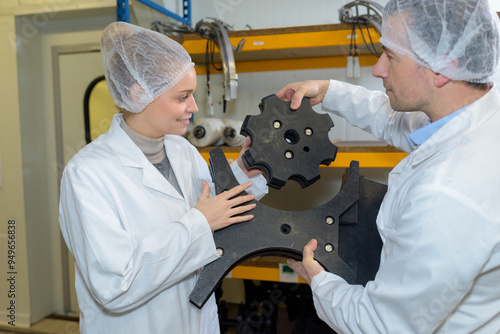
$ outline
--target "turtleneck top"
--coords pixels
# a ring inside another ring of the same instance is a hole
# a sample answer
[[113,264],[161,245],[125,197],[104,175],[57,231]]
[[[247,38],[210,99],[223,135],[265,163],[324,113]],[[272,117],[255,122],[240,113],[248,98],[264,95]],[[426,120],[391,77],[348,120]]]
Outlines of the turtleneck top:
[[173,169],[172,169],[165,151],[164,141],[165,137],[155,138],[150,138],[142,135],[131,129],[125,121],[121,122],[121,127],[125,132],[145,155],[146,157],[155,167],[170,183],[178,192],[182,197],[182,192],[175,176]]

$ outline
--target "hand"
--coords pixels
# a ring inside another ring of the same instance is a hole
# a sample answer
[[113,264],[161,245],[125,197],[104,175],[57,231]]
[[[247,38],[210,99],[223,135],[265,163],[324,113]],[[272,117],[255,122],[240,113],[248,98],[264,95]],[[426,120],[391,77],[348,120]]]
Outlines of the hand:
[[303,249],[303,257],[302,262],[291,259],[287,259],[287,263],[289,267],[293,269],[296,273],[310,285],[313,277],[325,269],[314,259],[314,252],[317,247],[317,241],[313,238]]
[[249,188],[253,184],[250,182],[244,183],[213,197],[209,197],[210,193],[210,188],[208,184],[205,180],[202,180],[202,193],[195,206],[206,218],[213,232],[233,224],[247,221],[253,218],[253,215],[248,215],[238,216],[241,214],[255,208],[256,204],[255,203],[239,206],[242,204],[250,201],[254,199],[254,195],[235,196]]
[[287,101],[291,101],[291,109],[296,110],[300,105],[303,97],[309,97],[310,99],[311,106],[317,105],[322,102],[325,95],[328,89],[330,81],[328,80],[310,80],[308,81],[298,82],[289,84],[280,90],[276,95],[281,99]]
[[246,175],[246,176],[250,178],[258,175],[262,173],[262,170],[261,170],[257,168],[247,169],[242,159],[243,154],[250,148],[251,144],[251,139],[248,135],[243,145],[239,155],[237,158],[237,163],[240,168]]

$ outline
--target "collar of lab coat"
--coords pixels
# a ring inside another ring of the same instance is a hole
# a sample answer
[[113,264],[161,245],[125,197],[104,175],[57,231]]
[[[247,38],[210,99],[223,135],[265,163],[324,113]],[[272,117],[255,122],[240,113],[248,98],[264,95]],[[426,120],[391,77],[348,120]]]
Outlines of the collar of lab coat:
[[410,154],[411,164],[416,165],[433,155],[444,147],[449,143],[453,143],[454,141],[472,131],[478,126],[485,122],[496,112],[500,112],[500,95],[496,86],[493,86],[488,93],[468,106],[467,109],[460,113],[447,123],[418,148]]
[[[181,200],[185,200],[156,168],[152,165],[143,153],[121,127],[120,125],[123,120],[123,116],[119,113],[114,116],[108,132],[108,142],[111,148],[117,155],[124,166],[135,168],[139,168],[143,170],[143,185],[152,189]],[[180,187],[183,192],[191,187],[191,177],[184,177],[191,174],[191,169],[192,165],[190,161],[182,157],[180,144],[174,143],[169,143],[166,138],[164,142],[167,155]]]

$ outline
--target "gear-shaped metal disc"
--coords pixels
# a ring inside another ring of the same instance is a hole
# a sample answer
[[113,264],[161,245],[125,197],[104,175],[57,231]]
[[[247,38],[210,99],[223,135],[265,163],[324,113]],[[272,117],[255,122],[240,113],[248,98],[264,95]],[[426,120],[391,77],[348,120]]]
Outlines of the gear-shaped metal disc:
[[319,179],[319,164],[328,165],[336,159],[337,147],[328,139],[328,132],[334,125],[330,117],[325,114],[318,114],[312,109],[308,98],[303,99],[300,107],[296,110],[291,110],[289,101],[283,101],[273,94],[262,99],[259,107],[261,111],[260,115],[246,117],[241,128],[241,135],[251,136],[252,144],[243,156],[243,161],[247,168],[259,168],[265,172],[269,186],[280,189],[289,178],[296,181],[304,188],[310,185]]

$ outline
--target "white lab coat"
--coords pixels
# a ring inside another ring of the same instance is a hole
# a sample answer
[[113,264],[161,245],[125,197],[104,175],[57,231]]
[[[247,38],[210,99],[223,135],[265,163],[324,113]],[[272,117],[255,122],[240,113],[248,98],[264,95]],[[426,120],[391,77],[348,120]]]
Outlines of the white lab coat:
[[[60,225],[63,236],[75,260],[76,266],[76,289],[80,310],[81,333],[100,334],[118,333],[122,334],[155,333],[219,333],[217,309],[213,296],[200,311],[190,302],[188,297],[196,282],[200,268],[218,258],[211,230],[203,214],[194,207],[201,193],[201,179],[211,182],[208,166],[195,148],[181,136],[165,136],[165,149],[182,191],[183,198],[156,169],[121,128],[122,115],[115,115],[109,131],[85,147],[72,158],[65,169],[61,183],[60,216]],[[263,195],[267,189],[264,178],[260,175],[251,179],[255,184],[250,191],[258,197]],[[235,162],[231,167],[240,182],[249,181]]]
[[374,281],[369,282],[365,288],[348,284],[338,276],[323,271],[312,279],[313,298],[319,316],[340,333],[454,333],[500,333],[500,151],[498,147],[500,140],[500,96],[496,87],[446,124],[418,148],[412,147],[407,138],[409,133],[426,124],[428,119],[424,113],[397,113],[391,110],[387,96],[380,92],[373,92],[341,82],[332,81],[323,103],[323,109],[341,115],[351,123],[367,130],[380,139],[411,153],[395,167],[389,176],[388,191],[380,208],[377,223],[383,242],[380,267]]

